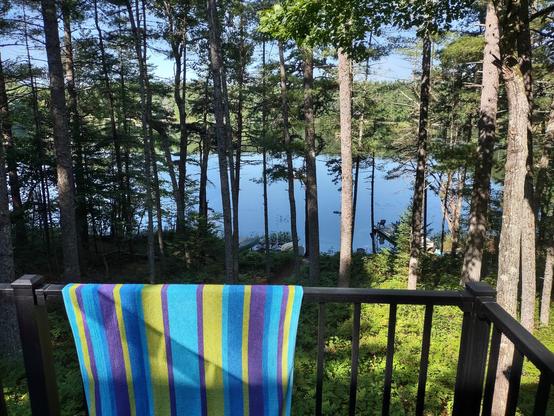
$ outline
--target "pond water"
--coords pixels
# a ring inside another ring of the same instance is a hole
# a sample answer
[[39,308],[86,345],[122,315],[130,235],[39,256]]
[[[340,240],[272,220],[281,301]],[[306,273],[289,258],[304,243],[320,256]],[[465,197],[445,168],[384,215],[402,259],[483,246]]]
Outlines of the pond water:
[[[260,154],[244,154],[242,158],[239,212],[239,234],[241,239],[256,236],[262,236],[264,228],[263,211],[263,186],[261,182],[262,167]],[[321,155],[317,159],[317,172],[320,236],[320,247],[322,252],[334,252],[340,250],[340,183],[333,183],[334,175],[325,164],[333,157]],[[375,222],[384,219],[387,225],[396,222],[409,206],[413,192],[413,178],[408,176],[391,179],[386,178],[386,173],[396,165],[392,162],[381,159],[377,161],[375,177]],[[361,248],[371,251],[370,228],[370,180],[371,172],[370,167],[361,167],[353,246],[354,250]],[[290,232],[290,221],[287,185],[285,180],[270,182],[268,189],[269,223],[270,232]],[[221,199],[217,158],[215,154],[209,158],[207,199],[210,209],[221,213]],[[428,214],[429,234],[440,231],[442,217],[440,200],[436,194],[428,192]],[[295,188],[298,230],[300,245],[304,245],[305,192],[301,182],[296,179]],[[194,154],[187,168],[190,179],[199,180],[199,165],[194,162]],[[274,160],[268,157],[269,166],[282,163],[279,159]],[[303,162],[300,157],[294,160],[295,167],[301,167]],[[171,204],[170,200],[166,199],[165,204]]]

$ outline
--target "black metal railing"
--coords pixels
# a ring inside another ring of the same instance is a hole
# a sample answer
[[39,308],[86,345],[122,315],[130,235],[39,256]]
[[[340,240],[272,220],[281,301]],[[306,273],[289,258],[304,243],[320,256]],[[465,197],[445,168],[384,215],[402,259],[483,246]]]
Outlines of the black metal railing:
[[[322,415],[325,347],[326,305],[330,303],[353,304],[351,371],[349,397],[349,415],[355,415],[358,383],[358,366],[360,339],[361,304],[389,304],[389,315],[385,372],[383,383],[382,415],[388,415],[390,407],[397,311],[397,305],[424,305],[425,309],[415,415],[424,415],[425,398],[433,313],[435,306],[458,306],[463,312],[463,318],[454,394],[453,415],[490,415],[495,387],[497,365],[502,335],[511,341],[515,348],[514,359],[510,370],[507,415],[514,415],[517,407],[524,358],[534,364],[541,373],[535,398],[533,415],[546,415],[551,386],[554,381],[554,354],[550,351],[495,302],[495,290],[483,283],[471,283],[462,291],[445,291],[331,288],[304,287],[304,302],[318,304],[318,321],[315,414]],[[16,308],[30,399],[33,415],[59,415],[60,409],[47,316],[47,304],[61,300],[63,284],[44,284],[42,277],[35,275],[25,275],[11,284],[0,284],[0,296],[12,298]],[[0,398],[0,416],[7,414]]]

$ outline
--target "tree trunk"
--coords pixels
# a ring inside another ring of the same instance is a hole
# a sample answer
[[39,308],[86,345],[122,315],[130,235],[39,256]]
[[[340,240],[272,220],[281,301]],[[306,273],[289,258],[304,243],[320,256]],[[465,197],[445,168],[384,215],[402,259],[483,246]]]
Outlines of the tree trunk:
[[[497,292],[497,303],[513,316],[517,315],[517,299],[520,270],[521,240],[524,216],[522,208],[524,197],[525,180],[527,172],[527,139],[528,113],[529,107],[522,73],[517,63],[510,62],[513,58],[508,58],[502,68],[502,73],[506,86],[509,114],[507,138],[507,152],[505,170],[502,223],[499,246]],[[504,415],[506,406],[509,381],[509,375],[513,354],[513,344],[503,337],[500,349],[492,413],[496,416]]]
[[266,277],[269,278],[270,272],[270,252],[269,223],[268,190],[267,156],[266,141],[267,143],[267,114],[266,81],[266,42],[264,38],[262,42],[262,141],[263,139],[262,150],[263,165],[262,172],[263,187],[264,221],[264,231],[265,267]]
[[304,99],[304,114],[305,130],[306,152],[306,186],[307,196],[306,201],[309,238],[309,277],[311,284],[317,284],[319,281],[320,270],[319,259],[319,228],[318,211],[317,188],[316,161],[316,149],[315,136],[314,113],[313,84],[313,50],[306,48],[303,52],[304,56],[303,69]]
[[370,200],[371,208],[370,206],[371,212],[371,233],[372,253],[376,255],[377,249],[375,227],[375,152],[372,152],[371,178],[371,196]]
[[186,123],[186,108],[185,104],[186,94],[187,40],[186,28],[182,37],[181,44],[173,46],[173,52],[176,65],[174,83],[174,96],[176,104],[178,108],[179,118],[180,137],[179,144],[178,183],[177,192],[175,195],[176,200],[177,216],[176,230],[178,234],[184,235],[186,227],[185,217],[186,218],[185,194],[186,190],[186,165],[188,154],[188,135]]
[[356,217],[357,207],[358,196],[359,182],[359,175],[360,165],[361,159],[359,155],[356,155],[354,163],[354,178],[353,193],[352,216],[352,245],[354,240],[355,232]]
[[2,142],[5,149],[5,157],[7,165],[7,172],[9,183],[9,187],[13,211],[12,218],[15,224],[15,247],[23,247],[27,240],[25,220],[25,213],[21,197],[19,175],[17,169],[17,154],[14,140],[12,132],[12,124],[3,69],[2,60],[0,56],[0,125],[2,137]]
[[62,1],[61,6],[62,15],[64,30],[64,37],[63,52],[66,87],[68,99],[67,104],[69,128],[73,145],[75,149],[74,175],[75,181],[76,203],[75,213],[76,217],[77,232],[80,250],[79,255],[81,269],[86,269],[86,259],[82,248],[88,249],[88,233],[87,206],[85,172],[83,160],[83,148],[81,131],[82,129],[80,115],[78,109],[78,100],[75,82],[75,77],[72,34],[71,23],[70,6],[66,1]]
[[208,104],[208,78],[205,82],[204,97],[203,120],[204,130],[204,134],[201,138],[200,169],[199,194],[199,208],[200,224],[203,231],[206,231],[208,218],[208,205],[206,188],[208,180],[207,174],[210,148],[210,140],[207,120]]
[[427,29],[423,38],[422,72],[421,83],[419,121],[417,147],[417,166],[412,204],[411,242],[410,249],[409,271],[408,280],[408,289],[416,289],[420,274],[419,259],[421,252],[422,241],[423,215],[425,187],[425,177],[427,150],[427,134],[428,114],[430,87],[431,63],[431,43],[430,34]]
[[539,229],[539,243],[541,247],[547,244],[548,237],[546,235],[548,221],[544,221],[548,218],[549,194],[549,177],[548,173],[550,162],[554,157],[554,98],[551,103],[549,118],[546,123],[542,154],[538,165],[536,189],[536,217],[540,216]]
[[[127,221],[129,207],[125,204],[126,196],[130,191],[126,186],[124,179],[123,168],[123,163],[120,142],[116,122],[114,96],[111,84],[109,67],[106,56],[103,35],[99,22],[99,17],[97,4],[97,0],[93,0],[94,12],[94,18],[96,30],[97,30],[102,72],[102,76],[106,93],[108,100],[108,108],[110,119],[110,126],[112,143],[114,147],[114,151],[116,164],[116,182],[119,189],[116,192],[116,202],[115,206],[116,220],[118,223]],[[116,238],[120,237],[124,234],[121,230],[121,226],[117,224],[115,228],[116,232]]]
[[447,209],[451,183],[452,179],[452,172],[449,171],[447,174],[447,179],[444,185],[442,195],[443,193],[443,199],[442,208],[443,212],[441,224],[441,237],[440,250],[441,256],[444,252],[445,229],[445,225],[447,216]]
[[549,246],[546,250],[546,257],[543,283],[541,300],[540,311],[540,324],[543,326],[549,326],[549,320],[551,300],[552,287],[553,283],[554,265],[554,243],[551,241]]
[[[15,278],[15,268],[13,258],[13,254],[11,234],[11,227],[7,183],[5,165],[6,167],[5,153],[3,143],[0,143],[0,282],[11,283]],[[4,130],[1,134],[5,134]]]
[[500,57],[499,38],[499,22],[493,0],[488,0],[485,24],[485,44],[483,62],[483,70],[478,127],[479,131],[479,143],[476,158],[476,165],[474,177],[469,222],[468,238],[466,246],[462,271],[462,282],[479,281],[481,276],[483,249],[486,236],[488,209],[490,194],[490,181],[495,140],[496,118],[498,104],[499,70],[494,64],[495,58]]
[[[11,236],[11,229],[7,183],[6,178],[4,145],[3,144],[7,130],[3,124],[2,129],[2,141],[0,141],[0,282],[5,283],[10,283],[15,280],[15,269]],[[13,304],[5,299],[0,299],[0,315],[3,317],[0,321],[0,352],[5,354],[15,352],[18,346],[17,337],[18,332],[15,311]]]
[[521,69],[524,81],[526,94],[528,102],[528,118],[527,135],[528,151],[523,210],[523,218],[521,244],[521,275],[522,279],[521,286],[521,324],[529,331],[533,333],[536,301],[536,228],[533,168],[532,110],[533,104],[531,49],[531,41],[529,25],[529,0],[522,0],[519,9],[520,29],[518,33],[518,51],[521,61]]
[[225,249],[225,257],[224,261],[225,269],[225,278],[227,282],[233,282],[235,278],[233,271],[234,250],[233,249],[233,229],[232,224],[231,201],[229,182],[229,171],[233,166],[229,166],[230,140],[228,132],[228,126],[229,120],[226,116],[226,108],[224,92],[224,79],[225,75],[223,65],[223,57],[221,49],[221,41],[216,0],[207,0],[208,21],[209,33],[209,56],[214,88],[214,104],[215,128],[218,153],[220,181],[223,213],[223,229]]
[[351,109],[352,98],[351,60],[343,50],[339,48],[338,57],[339,97],[340,119],[341,163],[341,214],[340,237],[340,252],[338,285],[342,287],[348,287],[350,283],[350,277],[352,258],[352,229],[353,207],[352,152],[352,107]]
[[278,41],[279,55],[280,85],[282,108],[283,128],[284,142],[286,154],[287,172],[287,179],[290,217],[291,231],[291,235],[293,246],[293,253],[295,257],[295,271],[297,271],[299,261],[298,257],[299,253],[296,207],[294,184],[294,172],[289,125],[289,110],[287,84],[287,78],[284,54],[284,48],[283,43]]
[[40,213],[44,236],[44,240],[46,248],[46,253],[48,260],[49,268],[52,269],[52,265],[57,263],[52,261],[56,257],[52,255],[50,236],[50,224],[48,214],[49,208],[46,197],[46,191],[48,184],[47,176],[43,165],[44,157],[44,146],[42,138],[40,114],[38,104],[38,94],[32,67],[29,43],[29,37],[27,25],[27,18],[25,6],[23,6],[23,24],[26,53],[27,67],[31,90],[32,98],[32,106],[34,129],[34,144],[37,155],[37,160],[35,168],[38,170],[40,183]]
[[58,26],[55,0],[41,0],[42,15],[44,22],[44,30],[50,82],[51,104],[51,112],[54,130],[54,142],[57,166],[58,199],[60,210],[60,221],[62,241],[64,273],[65,278],[72,281],[80,280],[79,254],[75,207],[75,188],[73,174],[71,143],[68,127],[66,105],[64,90],[64,79],[58,32]]
[[[141,123],[143,138],[145,189],[146,194],[145,203],[147,215],[147,252],[149,279],[151,283],[155,283],[156,277],[154,239],[153,210],[152,189],[151,156],[150,143],[152,139],[149,133],[149,128],[150,114],[148,105],[147,76],[146,56],[143,56],[143,49],[141,43],[140,29],[135,18],[131,4],[129,0],[126,0],[126,6],[131,27],[136,56],[139,69],[139,85],[141,109]],[[137,17],[140,13],[137,5]]]
[[452,243],[450,255],[454,258],[457,254],[459,239],[460,223],[462,214],[463,198],[463,191],[465,186],[466,172],[466,168],[462,167],[459,172],[457,188],[456,193],[456,201],[452,218],[452,224],[451,235]]

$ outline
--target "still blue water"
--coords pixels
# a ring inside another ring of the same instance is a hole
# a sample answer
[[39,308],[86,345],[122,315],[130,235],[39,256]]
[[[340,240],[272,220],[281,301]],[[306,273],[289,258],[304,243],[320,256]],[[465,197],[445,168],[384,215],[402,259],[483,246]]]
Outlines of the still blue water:
[[[262,172],[261,154],[245,154],[242,158],[239,212],[239,234],[241,238],[263,235],[264,226],[263,213],[263,186],[260,181]],[[321,251],[332,252],[339,250],[340,245],[340,183],[333,183],[333,176],[326,164],[330,156],[317,156],[317,172],[320,236]],[[413,178],[407,176],[387,180],[386,173],[396,165],[388,160],[377,160],[375,180],[375,222],[383,219],[387,220],[387,225],[397,221],[409,206],[413,192]],[[353,247],[370,250],[370,181],[371,171],[369,167],[361,167]],[[286,180],[270,182],[268,189],[269,219],[270,232],[290,231],[289,203]],[[212,154],[209,159],[207,197],[210,210],[221,213],[221,200],[217,156]],[[428,194],[428,221],[430,233],[439,232],[442,218],[440,198],[432,192]],[[297,180],[295,186],[298,231],[301,245],[304,243],[305,193],[301,182]],[[199,165],[192,160],[187,167],[189,179],[199,181]],[[269,166],[282,163],[282,160],[268,158]],[[303,162],[299,157],[295,162],[295,167],[301,167]],[[166,198],[163,205],[172,205],[171,200]]]

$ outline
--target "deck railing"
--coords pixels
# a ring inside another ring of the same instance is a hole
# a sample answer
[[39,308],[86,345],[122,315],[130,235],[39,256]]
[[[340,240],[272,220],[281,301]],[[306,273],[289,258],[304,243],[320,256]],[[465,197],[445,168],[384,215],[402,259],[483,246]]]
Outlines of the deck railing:
[[[554,381],[554,354],[550,351],[495,302],[495,290],[483,283],[471,283],[462,291],[445,291],[330,288],[304,287],[304,302],[318,304],[318,321],[315,414],[322,415],[324,362],[325,354],[325,319],[326,305],[330,303],[353,304],[351,374],[349,397],[349,415],[355,415],[358,380],[358,360],[359,356],[361,304],[390,304],[385,372],[383,383],[382,415],[388,415],[390,408],[397,309],[398,305],[424,305],[425,309],[415,415],[423,415],[424,409],[433,313],[435,306],[458,306],[463,312],[463,319],[454,394],[453,415],[480,415],[487,416],[491,414],[500,345],[502,334],[515,345],[513,362],[510,370],[507,415],[514,415],[517,407],[524,357],[541,371],[532,415],[546,415],[551,386]],[[0,295],[13,299],[16,309],[31,405],[33,415],[59,415],[60,409],[47,316],[47,304],[61,300],[63,284],[45,284],[41,276],[26,274],[11,284],[0,284]],[[0,416],[6,415],[4,399],[0,393]]]

